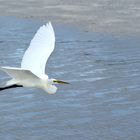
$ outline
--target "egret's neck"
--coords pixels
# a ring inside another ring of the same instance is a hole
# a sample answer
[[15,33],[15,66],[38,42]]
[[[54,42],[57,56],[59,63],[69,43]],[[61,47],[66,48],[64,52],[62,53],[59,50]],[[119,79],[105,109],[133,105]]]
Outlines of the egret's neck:
[[56,85],[55,87],[53,80],[55,79],[49,79],[45,80],[45,83],[44,90],[50,94],[52,94],[56,93],[57,89]]

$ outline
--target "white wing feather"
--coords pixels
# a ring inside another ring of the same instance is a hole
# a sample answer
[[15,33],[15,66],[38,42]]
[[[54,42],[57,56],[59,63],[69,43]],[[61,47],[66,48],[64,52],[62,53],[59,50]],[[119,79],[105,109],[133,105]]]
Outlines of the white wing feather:
[[53,28],[50,22],[48,24],[41,26],[37,32],[34,37],[31,41],[29,48],[26,51],[23,57],[21,64],[21,68],[26,69],[31,71],[35,74],[39,76],[45,74],[45,66],[48,59],[52,52],[53,52],[55,44],[55,36]]
[[2,70],[8,74],[8,75],[12,77],[12,79],[8,81],[7,80],[6,86],[12,85],[14,84],[21,85],[25,87],[41,87],[41,85],[40,78],[38,77],[30,71],[29,70],[25,70],[20,68],[10,67],[1,67],[1,71]]
[[25,70],[20,68],[10,67],[0,67],[1,70],[5,72],[11,77],[15,79],[21,81],[19,80],[28,79],[39,79],[39,77],[38,77],[30,71],[29,70]]

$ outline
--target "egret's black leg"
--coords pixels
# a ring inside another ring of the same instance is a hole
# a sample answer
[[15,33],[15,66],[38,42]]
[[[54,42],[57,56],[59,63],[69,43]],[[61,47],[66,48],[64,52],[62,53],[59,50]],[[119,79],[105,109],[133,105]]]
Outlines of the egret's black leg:
[[0,91],[11,88],[24,87],[21,85],[17,85],[16,84],[12,85],[3,87],[0,87]]

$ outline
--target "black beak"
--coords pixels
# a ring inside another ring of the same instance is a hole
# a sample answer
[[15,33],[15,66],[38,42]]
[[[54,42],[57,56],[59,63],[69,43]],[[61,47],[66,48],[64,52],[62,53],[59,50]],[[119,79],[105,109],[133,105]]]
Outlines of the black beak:
[[70,83],[59,80],[55,80],[53,81],[59,84],[68,84]]

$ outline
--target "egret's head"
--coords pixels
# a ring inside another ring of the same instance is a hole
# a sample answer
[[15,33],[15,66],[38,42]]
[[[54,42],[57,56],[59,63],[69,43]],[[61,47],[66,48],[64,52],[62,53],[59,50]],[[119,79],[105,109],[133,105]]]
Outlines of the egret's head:
[[52,84],[70,84],[67,82],[55,79],[49,79],[49,83]]

